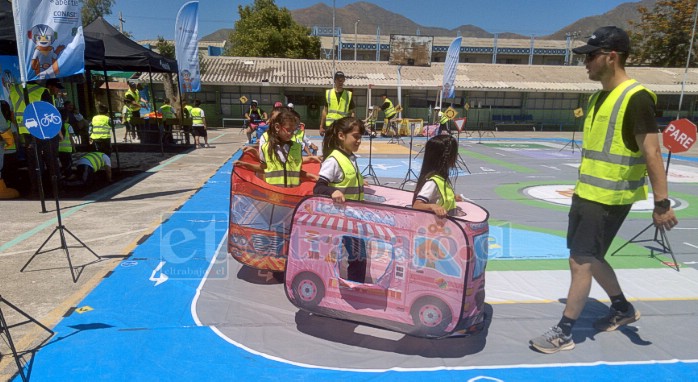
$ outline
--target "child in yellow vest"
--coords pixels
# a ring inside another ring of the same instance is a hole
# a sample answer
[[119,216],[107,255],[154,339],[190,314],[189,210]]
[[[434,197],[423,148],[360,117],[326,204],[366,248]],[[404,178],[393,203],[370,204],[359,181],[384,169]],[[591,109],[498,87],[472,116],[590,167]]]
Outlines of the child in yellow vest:
[[461,197],[455,195],[453,187],[449,178],[449,173],[455,166],[458,155],[458,142],[452,135],[438,135],[426,142],[422,166],[413,197],[413,208],[426,211],[433,211],[438,217],[455,216],[459,215],[456,201],[462,201]]
[[[359,170],[354,153],[358,151],[362,137],[366,130],[364,123],[359,119],[352,117],[344,117],[333,122],[325,132],[323,143],[323,154],[325,158],[322,164],[318,180],[314,189],[315,194],[330,196],[337,203],[343,203],[347,200],[363,201],[364,192],[364,180]],[[365,239],[344,236],[342,240],[348,259],[345,279],[360,283],[365,281],[367,264]],[[341,276],[344,270],[339,270]]]

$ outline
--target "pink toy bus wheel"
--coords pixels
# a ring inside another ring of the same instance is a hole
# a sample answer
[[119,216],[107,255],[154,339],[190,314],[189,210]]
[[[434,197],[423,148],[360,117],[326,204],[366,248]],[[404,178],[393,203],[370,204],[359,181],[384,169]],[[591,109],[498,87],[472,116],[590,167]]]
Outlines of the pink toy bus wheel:
[[445,329],[450,323],[452,319],[452,315],[450,310],[444,302],[434,297],[423,297],[416,301],[411,310],[411,313],[416,330],[416,334],[431,337],[438,337],[446,334]]
[[324,297],[325,291],[324,285],[321,279],[316,275],[310,272],[302,272],[293,279],[292,286],[292,291],[297,304],[302,307],[307,308],[312,308],[318,305]]

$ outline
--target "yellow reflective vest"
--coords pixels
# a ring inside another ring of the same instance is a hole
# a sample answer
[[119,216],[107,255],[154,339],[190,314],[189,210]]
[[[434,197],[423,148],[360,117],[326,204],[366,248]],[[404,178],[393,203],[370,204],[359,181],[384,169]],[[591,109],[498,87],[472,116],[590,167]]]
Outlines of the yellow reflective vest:
[[58,151],[61,152],[72,153],[73,151],[73,147],[70,132],[70,126],[66,121],[63,125],[63,138],[59,143]]
[[175,118],[174,108],[170,105],[166,104],[160,107],[160,110],[162,114],[163,119],[170,119]]
[[628,149],[623,142],[622,130],[625,113],[630,98],[639,91],[648,91],[656,104],[656,95],[634,80],[627,80],[612,90],[603,103],[595,113],[596,103],[601,92],[597,92],[590,97],[587,114],[584,126],[584,137],[582,149],[582,161],[579,171],[579,176],[575,189],[576,194],[585,199],[608,205],[626,205],[647,198],[648,192],[646,181],[647,169],[645,159],[640,151],[634,152]]
[[190,111],[192,119],[192,122],[193,126],[202,126],[204,125],[204,121],[202,115],[203,111],[202,109],[197,107],[193,107]]
[[391,100],[389,98],[386,98],[384,102],[389,104],[388,108],[384,110],[384,112],[385,118],[389,119],[395,116],[396,112],[396,111]]
[[350,115],[349,111],[349,107],[352,97],[352,92],[347,90],[343,90],[339,99],[336,97],[334,88],[326,91],[327,108],[328,109],[325,122],[325,126],[327,127],[331,126],[334,121]]
[[[18,125],[20,134],[30,134],[23,123],[23,113],[27,106],[24,101],[23,90],[20,84],[14,84],[10,90],[10,98],[16,121]],[[48,89],[37,84],[26,84],[26,90],[28,94],[29,103],[40,101],[44,92],[49,90]]]
[[83,156],[82,159],[86,159],[88,161],[95,172],[102,170],[106,167],[106,163],[103,158],[104,153],[98,152],[92,152]]
[[442,176],[438,175],[432,175],[429,179],[435,182],[437,186],[438,190],[440,194],[440,199],[438,205],[442,207],[447,211],[451,211],[456,208],[456,204],[455,195],[453,189],[450,184],[448,184]]
[[292,136],[292,140],[302,145],[303,145],[305,138],[305,131],[299,128],[295,130]]
[[352,200],[363,201],[364,197],[363,178],[361,174],[357,170],[351,160],[343,153],[338,150],[333,150],[331,154],[328,156],[336,159],[344,175],[342,180],[338,183],[330,183],[329,185],[341,191],[347,200]]
[[276,155],[269,155],[268,149],[269,147],[269,142],[265,142],[262,148],[266,160],[265,177],[265,181],[270,184],[283,187],[292,187],[300,185],[300,176],[302,164],[302,158],[301,145],[291,141],[289,151],[286,155],[286,160],[284,164],[278,159]]
[[111,129],[109,123],[109,117],[105,115],[95,115],[92,120],[92,131],[90,137],[92,140],[109,139],[111,138]]
[[444,125],[448,123],[449,119],[446,115],[446,114],[442,112],[441,115],[439,122],[442,125]]

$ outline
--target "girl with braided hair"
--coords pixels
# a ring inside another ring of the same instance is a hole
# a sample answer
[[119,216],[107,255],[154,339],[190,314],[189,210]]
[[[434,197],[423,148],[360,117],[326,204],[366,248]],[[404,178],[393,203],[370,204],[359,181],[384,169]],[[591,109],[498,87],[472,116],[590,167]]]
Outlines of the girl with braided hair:
[[456,201],[462,201],[460,197],[456,197],[449,176],[451,169],[455,167],[458,154],[458,142],[452,135],[438,135],[427,141],[421,170],[413,196],[413,208],[426,211],[431,211],[440,217],[452,216],[457,215]]

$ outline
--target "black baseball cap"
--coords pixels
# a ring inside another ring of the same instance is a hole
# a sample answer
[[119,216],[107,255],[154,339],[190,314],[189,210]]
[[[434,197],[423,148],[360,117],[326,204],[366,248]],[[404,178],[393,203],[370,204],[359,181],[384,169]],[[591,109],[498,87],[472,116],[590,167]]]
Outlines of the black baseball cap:
[[64,89],[64,87],[60,81],[61,80],[54,78],[53,78],[46,80],[45,85],[46,86],[55,86],[59,89]]
[[341,71],[338,71],[334,74],[334,78],[335,80],[339,78],[345,78],[345,74]]
[[614,26],[606,26],[597,29],[589,38],[586,45],[573,49],[573,52],[577,54],[590,54],[602,49],[625,53],[630,53],[630,40],[628,34],[623,30]]

